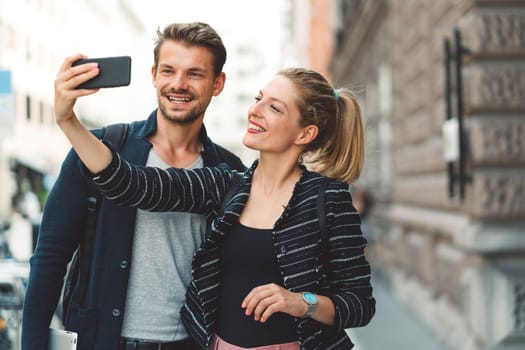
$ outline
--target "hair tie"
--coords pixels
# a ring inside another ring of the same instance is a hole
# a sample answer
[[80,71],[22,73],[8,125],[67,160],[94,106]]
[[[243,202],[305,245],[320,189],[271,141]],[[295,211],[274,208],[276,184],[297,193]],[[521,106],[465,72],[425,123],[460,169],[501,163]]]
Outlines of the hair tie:
[[337,104],[339,101],[339,92],[338,90],[334,88],[333,90],[336,102]]

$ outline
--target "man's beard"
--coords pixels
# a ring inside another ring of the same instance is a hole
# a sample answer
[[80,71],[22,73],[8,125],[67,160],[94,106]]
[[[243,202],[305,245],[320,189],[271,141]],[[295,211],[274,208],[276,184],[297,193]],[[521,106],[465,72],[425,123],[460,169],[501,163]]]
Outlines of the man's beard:
[[182,116],[172,116],[163,106],[159,104],[159,109],[161,113],[165,120],[169,121],[171,123],[178,125],[187,125],[191,124],[197,120],[199,119],[202,114],[202,112],[197,111],[193,110]]

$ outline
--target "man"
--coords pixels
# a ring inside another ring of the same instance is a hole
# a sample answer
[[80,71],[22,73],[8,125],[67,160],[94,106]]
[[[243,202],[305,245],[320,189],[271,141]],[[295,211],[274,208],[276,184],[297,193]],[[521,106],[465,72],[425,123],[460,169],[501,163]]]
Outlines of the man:
[[[155,213],[115,206],[103,200],[100,207],[89,279],[82,308],[78,310],[69,310],[66,319],[66,329],[78,332],[78,349],[122,350],[127,349],[192,349],[186,331],[180,321],[179,311],[184,302],[186,285],[191,279],[191,262],[194,251],[201,243],[206,224],[204,216],[182,213]],[[221,71],[226,58],[226,50],[218,34],[205,23],[170,24],[160,32],[154,50],[154,64],[152,68],[152,79],[157,93],[158,107],[147,120],[131,123],[121,155],[130,162],[161,167],[193,167],[212,166],[225,162],[235,169],[243,170],[244,166],[239,158],[214,143],[207,137],[203,124],[204,115],[212,97],[221,94],[225,81],[225,74]],[[31,268],[23,315],[22,350],[45,349],[49,324],[58,301],[67,265],[85,230],[87,185],[81,163],[74,152],[70,152],[64,163],[59,177],[47,200],[36,250],[31,259]],[[98,67],[83,65],[72,67],[72,63],[85,56],[75,55],[66,59],[60,69],[55,82],[55,111],[56,115],[72,113],[76,98],[92,94],[97,90],[75,90],[74,87],[98,74]]]

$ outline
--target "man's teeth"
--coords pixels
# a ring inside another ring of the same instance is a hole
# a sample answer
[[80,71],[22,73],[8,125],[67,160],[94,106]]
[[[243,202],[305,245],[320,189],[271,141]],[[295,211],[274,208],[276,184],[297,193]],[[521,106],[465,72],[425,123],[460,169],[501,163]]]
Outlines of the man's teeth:
[[168,99],[172,102],[189,102],[190,100],[190,98],[183,98],[168,96]]

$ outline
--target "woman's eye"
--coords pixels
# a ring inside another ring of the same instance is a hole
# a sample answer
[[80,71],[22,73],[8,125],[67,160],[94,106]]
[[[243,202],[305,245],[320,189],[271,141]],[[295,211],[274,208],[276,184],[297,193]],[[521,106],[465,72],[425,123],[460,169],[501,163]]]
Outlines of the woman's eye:
[[259,102],[261,99],[261,97],[258,96],[253,99],[257,102]]
[[281,112],[281,110],[273,105],[269,106],[271,107],[271,109],[279,113]]

